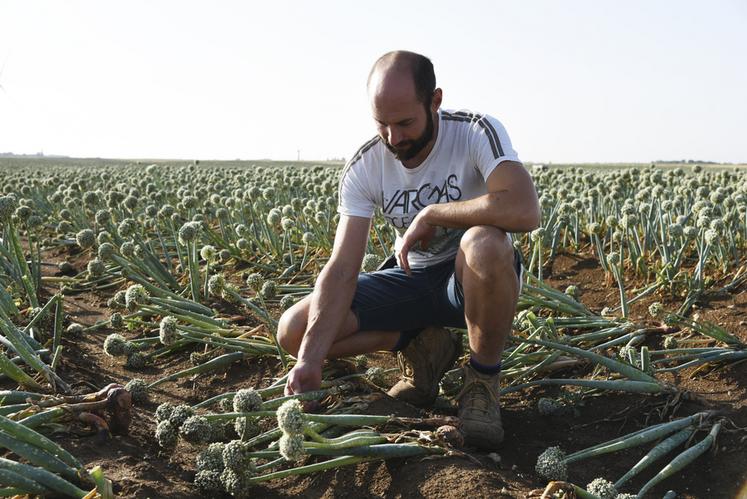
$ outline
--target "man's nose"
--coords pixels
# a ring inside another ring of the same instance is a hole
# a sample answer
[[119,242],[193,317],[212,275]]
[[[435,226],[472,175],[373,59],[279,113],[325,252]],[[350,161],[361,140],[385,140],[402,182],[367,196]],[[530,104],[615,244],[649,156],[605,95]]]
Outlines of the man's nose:
[[403,137],[400,131],[395,127],[388,127],[388,137],[389,143],[393,146],[395,146],[401,142]]

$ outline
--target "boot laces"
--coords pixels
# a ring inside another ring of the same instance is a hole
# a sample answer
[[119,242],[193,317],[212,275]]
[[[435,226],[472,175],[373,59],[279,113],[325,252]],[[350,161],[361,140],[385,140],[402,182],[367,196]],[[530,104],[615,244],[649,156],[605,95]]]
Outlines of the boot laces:
[[489,413],[491,408],[498,405],[498,400],[496,395],[490,382],[477,378],[473,378],[466,383],[457,397],[460,401],[463,396],[466,396],[465,404],[468,411],[479,411],[483,413]]

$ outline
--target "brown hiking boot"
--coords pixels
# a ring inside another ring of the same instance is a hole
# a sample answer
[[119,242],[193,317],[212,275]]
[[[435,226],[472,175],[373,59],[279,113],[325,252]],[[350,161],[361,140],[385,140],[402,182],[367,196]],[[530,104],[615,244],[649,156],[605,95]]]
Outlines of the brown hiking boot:
[[504,433],[502,426],[499,405],[499,375],[484,375],[475,371],[470,365],[464,365],[463,370],[464,385],[457,398],[459,406],[458,416],[462,424],[462,430],[465,434],[465,440],[468,445],[485,449],[494,449],[503,441]]
[[398,362],[403,378],[389,390],[387,394],[392,397],[418,407],[426,407],[432,405],[439,393],[439,383],[444,374],[452,367],[462,352],[461,336],[439,327],[428,327],[419,333],[402,351],[398,352]]

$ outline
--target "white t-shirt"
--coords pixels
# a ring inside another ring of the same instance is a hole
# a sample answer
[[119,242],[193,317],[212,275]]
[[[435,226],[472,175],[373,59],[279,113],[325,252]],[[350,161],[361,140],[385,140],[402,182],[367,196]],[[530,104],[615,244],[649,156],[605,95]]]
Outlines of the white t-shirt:
[[[420,210],[430,204],[473,199],[487,193],[486,181],[491,172],[503,161],[520,161],[503,126],[496,118],[463,110],[451,111],[441,109],[438,116],[439,123],[436,141],[427,158],[416,168],[408,169],[388,150],[378,135],[362,146],[346,165],[340,178],[338,212],[343,215],[372,218],[377,207],[389,223],[393,225],[398,235],[395,244],[395,252],[401,247],[401,237]],[[438,226],[436,234],[425,251],[418,245],[410,250],[408,260],[412,268],[427,267],[455,257],[464,229],[449,229]]]

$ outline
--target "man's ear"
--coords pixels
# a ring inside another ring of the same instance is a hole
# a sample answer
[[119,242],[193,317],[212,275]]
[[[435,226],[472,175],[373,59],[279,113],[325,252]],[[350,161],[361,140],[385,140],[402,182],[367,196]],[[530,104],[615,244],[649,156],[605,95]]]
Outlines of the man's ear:
[[442,101],[442,91],[440,88],[436,88],[434,91],[433,95],[431,108],[433,113],[437,112],[441,105]]

